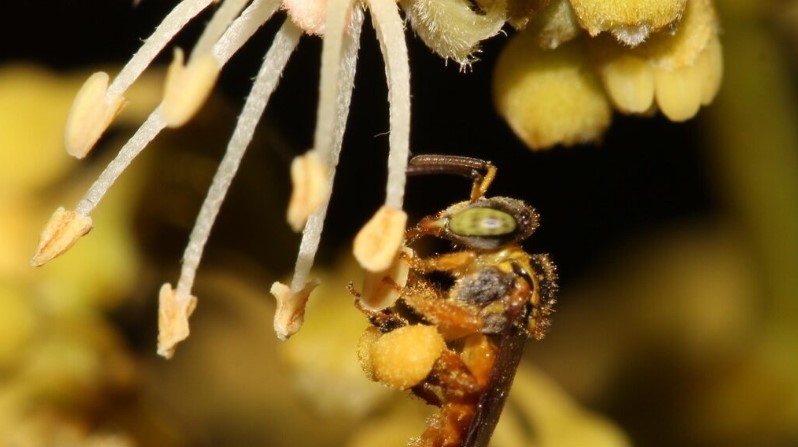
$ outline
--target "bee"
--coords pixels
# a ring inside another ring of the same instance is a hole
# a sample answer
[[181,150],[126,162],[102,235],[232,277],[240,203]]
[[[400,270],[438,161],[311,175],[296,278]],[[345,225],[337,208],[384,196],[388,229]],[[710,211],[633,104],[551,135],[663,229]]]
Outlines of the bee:
[[388,275],[382,278],[399,296],[388,308],[372,309],[356,299],[356,305],[369,319],[371,326],[361,339],[359,354],[364,370],[372,379],[394,388],[409,389],[413,394],[440,409],[429,421],[423,434],[409,443],[410,447],[486,447],[497,423],[513,380],[527,338],[541,339],[545,335],[558,287],[556,268],[547,254],[528,254],[521,245],[539,226],[539,214],[523,201],[506,197],[484,197],[497,169],[489,162],[472,158],[446,155],[418,155],[409,162],[408,175],[453,174],[468,177],[473,181],[470,199],[423,218],[414,226],[406,230],[405,245],[411,249],[420,238],[435,238],[448,241],[458,247],[452,251],[424,257],[409,249],[400,256],[409,267],[405,285],[400,285]]

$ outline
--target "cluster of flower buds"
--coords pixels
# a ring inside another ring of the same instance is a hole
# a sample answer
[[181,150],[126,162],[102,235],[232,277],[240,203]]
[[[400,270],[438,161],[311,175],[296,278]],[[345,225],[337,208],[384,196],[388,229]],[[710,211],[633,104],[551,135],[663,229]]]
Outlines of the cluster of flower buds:
[[520,138],[532,149],[589,142],[599,139],[610,123],[613,109],[622,113],[648,116],[660,111],[671,121],[683,121],[693,117],[702,106],[710,103],[718,91],[722,75],[722,54],[718,36],[719,24],[712,0],[510,0],[518,14],[507,19],[521,29],[503,50],[497,65],[494,80],[494,97],[497,108]]

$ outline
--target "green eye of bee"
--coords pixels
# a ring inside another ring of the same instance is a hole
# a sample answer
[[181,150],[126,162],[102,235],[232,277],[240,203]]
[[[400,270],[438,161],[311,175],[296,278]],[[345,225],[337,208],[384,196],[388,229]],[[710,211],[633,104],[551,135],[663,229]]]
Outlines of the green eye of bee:
[[449,231],[460,236],[501,236],[510,234],[516,230],[516,221],[510,214],[491,208],[482,208],[476,207],[466,209],[451,216],[449,220]]

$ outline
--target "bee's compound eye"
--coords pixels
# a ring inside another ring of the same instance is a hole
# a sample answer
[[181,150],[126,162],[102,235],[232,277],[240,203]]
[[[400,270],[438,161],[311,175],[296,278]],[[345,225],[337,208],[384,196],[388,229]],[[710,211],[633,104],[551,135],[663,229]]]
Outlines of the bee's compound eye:
[[464,209],[456,213],[450,217],[448,227],[449,231],[460,236],[502,236],[512,234],[516,229],[517,225],[514,217],[507,213],[493,208],[477,207]]

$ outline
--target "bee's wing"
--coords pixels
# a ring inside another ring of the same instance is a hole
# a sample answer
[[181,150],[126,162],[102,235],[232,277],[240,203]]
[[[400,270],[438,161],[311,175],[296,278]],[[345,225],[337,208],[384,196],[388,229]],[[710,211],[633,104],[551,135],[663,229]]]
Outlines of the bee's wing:
[[477,411],[467,431],[463,447],[487,447],[493,432],[501,414],[523,352],[524,345],[528,337],[527,331],[517,324],[511,324],[505,331],[498,336],[498,353],[491,376],[484,393],[480,398]]

